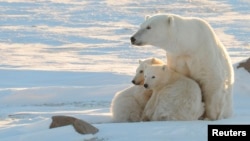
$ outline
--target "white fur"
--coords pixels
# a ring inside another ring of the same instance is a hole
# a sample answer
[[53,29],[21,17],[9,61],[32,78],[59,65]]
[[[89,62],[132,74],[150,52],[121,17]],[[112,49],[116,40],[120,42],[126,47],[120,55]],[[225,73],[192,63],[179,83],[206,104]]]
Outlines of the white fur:
[[190,17],[186,17],[170,14],[158,14],[149,18],[142,24],[140,29],[131,38],[132,44],[140,46],[150,44],[162,48],[167,52],[167,63],[170,68],[191,78],[198,82],[202,90],[203,99],[205,103],[205,118],[212,120],[227,118],[231,117],[233,113],[233,108],[232,91],[234,80],[234,74],[231,61],[225,48],[209,24],[202,19]]
[[145,70],[145,79],[144,83],[149,86],[147,88],[153,90],[153,93],[144,110],[142,118],[144,120],[151,120],[155,121],[164,120],[185,120],[183,121],[192,120],[197,120],[203,115],[204,111],[204,104],[202,101],[202,96],[200,88],[197,83],[193,80],[181,74],[175,72],[170,69],[164,65],[157,65],[155,66],[148,66]]
[[[139,85],[137,86],[132,86],[121,91],[116,93],[116,94],[112,101],[111,106],[111,111],[114,122],[133,122],[140,121],[142,112],[144,108],[152,93],[152,91],[150,90],[146,90],[142,85],[144,81],[144,66],[146,65],[159,64],[164,64],[164,62],[157,58],[150,58],[143,60],[139,60],[139,65],[136,71],[136,74],[133,80],[134,80],[136,85]],[[139,72],[143,71],[142,72],[142,73]]]
[[148,59],[140,60],[139,61],[139,65],[136,70],[136,75],[134,77],[132,82],[136,85],[143,85],[144,83],[144,71],[145,65],[160,64],[166,64],[163,61],[157,58],[146,58]]
[[135,122],[140,121],[142,112],[143,111],[146,104],[152,93],[152,91],[148,90],[144,90],[146,89],[142,86],[140,85],[138,86],[132,86],[121,91],[116,93],[115,97],[113,98],[111,106],[111,112],[113,117],[114,122]]

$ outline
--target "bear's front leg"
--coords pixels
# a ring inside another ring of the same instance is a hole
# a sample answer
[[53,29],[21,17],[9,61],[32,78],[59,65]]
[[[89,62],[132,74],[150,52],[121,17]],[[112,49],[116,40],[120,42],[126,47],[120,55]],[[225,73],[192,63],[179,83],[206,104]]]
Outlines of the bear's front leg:
[[143,112],[142,117],[141,116],[142,121],[149,121],[151,120],[154,113],[155,108],[156,104],[157,95],[156,94],[152,94],[152,95],[146,105]]
[[141,121],[150,121],[149,117],[143,112],[141,119]]
[[141,120],[144,121],[151,121],[152,119],[152,117],[154,113],[154,107],[152,107],[148,106],[152,104],[150,104],[146,107],[145,108],[142,115]]

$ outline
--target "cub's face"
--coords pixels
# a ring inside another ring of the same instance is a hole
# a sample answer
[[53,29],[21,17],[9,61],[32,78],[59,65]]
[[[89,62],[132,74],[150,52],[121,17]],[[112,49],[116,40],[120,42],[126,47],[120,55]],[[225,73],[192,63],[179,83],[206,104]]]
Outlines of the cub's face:
[[168,72],[169,74],[168,69],[166,65],[154,65],[150,66],[145,66],[144,77],[144,87],[148,89],[153,89],[157,88],[162,87],[169,78],[168,74]]
[[165,15],[158,15],[147,19],[144,23],[141,24],[140,29],[129,39],[131,39],[131,43],[134,45],[140,46],[147,45],[162,46],[162,45],[166,40],[166,39],[168,36],[167,32],[168,33],[170,21],[168,21],[168,17]]
[[136,70],[136,74],[132,81],[133,84],[138,85],[143,85],[144,83],[144,71],[145,65],[150,65],[154,63],[155,61],[155,59],[154,58],[150,59],[152,58],[148,59],[143,60],[145,61],[139,60],[139,65]]
[[143,85],[144,83],[144,74],[145,66],[149,65],[153,65],[156,64],[161,65],[166,64],[163,61],[157,58],[150,58],[143,60],[144,61],[140,60],[139,61],[139,65],[136,70],[136,74],[133,79],[132,82],[133,84],[138,85]]
[[158,66],[148,66],[145,68],[144,77],[145,81],[144,82],[144,87],[148,89],[153,89],[157,87],[160,82],[161,82],[163,78],[161,77],[165,74],[163,72],[165,71],[163,70],[161,65],[156,65]]
[[136,74],[132,81],[133,84],[138,85],[143,85],[144,83],[144,64],[141,63],[141,61],[139,61],[139,65],[136,70]]

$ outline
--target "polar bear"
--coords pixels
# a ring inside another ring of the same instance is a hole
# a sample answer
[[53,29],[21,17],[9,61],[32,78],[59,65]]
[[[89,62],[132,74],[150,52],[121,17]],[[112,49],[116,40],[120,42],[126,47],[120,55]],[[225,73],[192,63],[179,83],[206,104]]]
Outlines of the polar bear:
[[191,17],[187,17],[171,14],[157,14],[147,18],[145,22],[141,24],[140,28],[130,39],[132,44],[137,46],[150,45],[156,46],[165,50],[167,54],[167,63],[170,68],[189,77],[198,82],[202,90],[203,99],[205,103],[205,111],[204,118],[210,120],[215,120],[232,117],[233,111],[233,107],[232,92],[234,80],[234,74],[232,64],[228,54],[225,48],[210,25],[205,21],[203,19]]
[[158,65],[163,64],[164,64],[166,63],[161,60],[162,59],[156,58],[146,58],[148,59],[140,60],[139,61],[139,65],[136,70],[136,74],[132,81],[133,84],[138,85],[143,85],[144,83],[144,69],[145,65],[160,64]]
[[151,66],[147,66],[144,73],[145,79],[144,83],[144,87],[153,91],[153,93],[147,104],[145,108],[142,116],[142,120],[158,121],[161,120],[180,120],[184,121],[193,120],[197,120],[203,115],[204,111],[204,104],[202,101],[202,97],[201,90],[198,84],[193,80],[189,78],[182,74],[176,72],[172,70],[165,65],[153,65]]
[[141,120],[141,116],[145,106],[147,102],[151,96],[152,92],[152,90],[146,89],[142,86],[144,85],[135,85],[118,92],[117,92],[112,100],[111,106],[111,110],[112,116],[114,122],[137,122]]
[[139,60],[139,65],[136,70],[136,74],[132,82],[137,86],[132,86],[116,93],[113,99],[112,98],[111,109],[112,117],[114,122],[135,122],[140,121],[142,113],[147,102],[151,96],[152,92],[152,90],[148,90],[143,87],[144,77],[144,66],[146,65],[159,64],[165,64],[164,62],[157,58],[148,58],[143,60]]

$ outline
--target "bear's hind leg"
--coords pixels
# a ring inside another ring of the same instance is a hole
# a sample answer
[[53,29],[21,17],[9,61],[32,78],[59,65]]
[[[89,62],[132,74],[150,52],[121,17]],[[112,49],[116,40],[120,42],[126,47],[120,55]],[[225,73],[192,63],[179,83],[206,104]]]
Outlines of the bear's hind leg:
[[[220,86],[218,88],[218,84],[217,87],[213,87],[213,89],[207,87],[207,91],[206,88],[203,92],[204,101],[205,105],[205,119],[214,120],[223,119],[221,118],[226,118],[226,117],[222,115],[226,114],[231,113],[230,111],[232,111],[232,106],[230,106],[231,104],[230,104],[232,100],[228,95],[232,94],[230,93],[229,93],[222,88],[224,87]],[[229,106],[231,107],[226,107],[227,105]],[[228,112],[224,111],[227,110]]]

